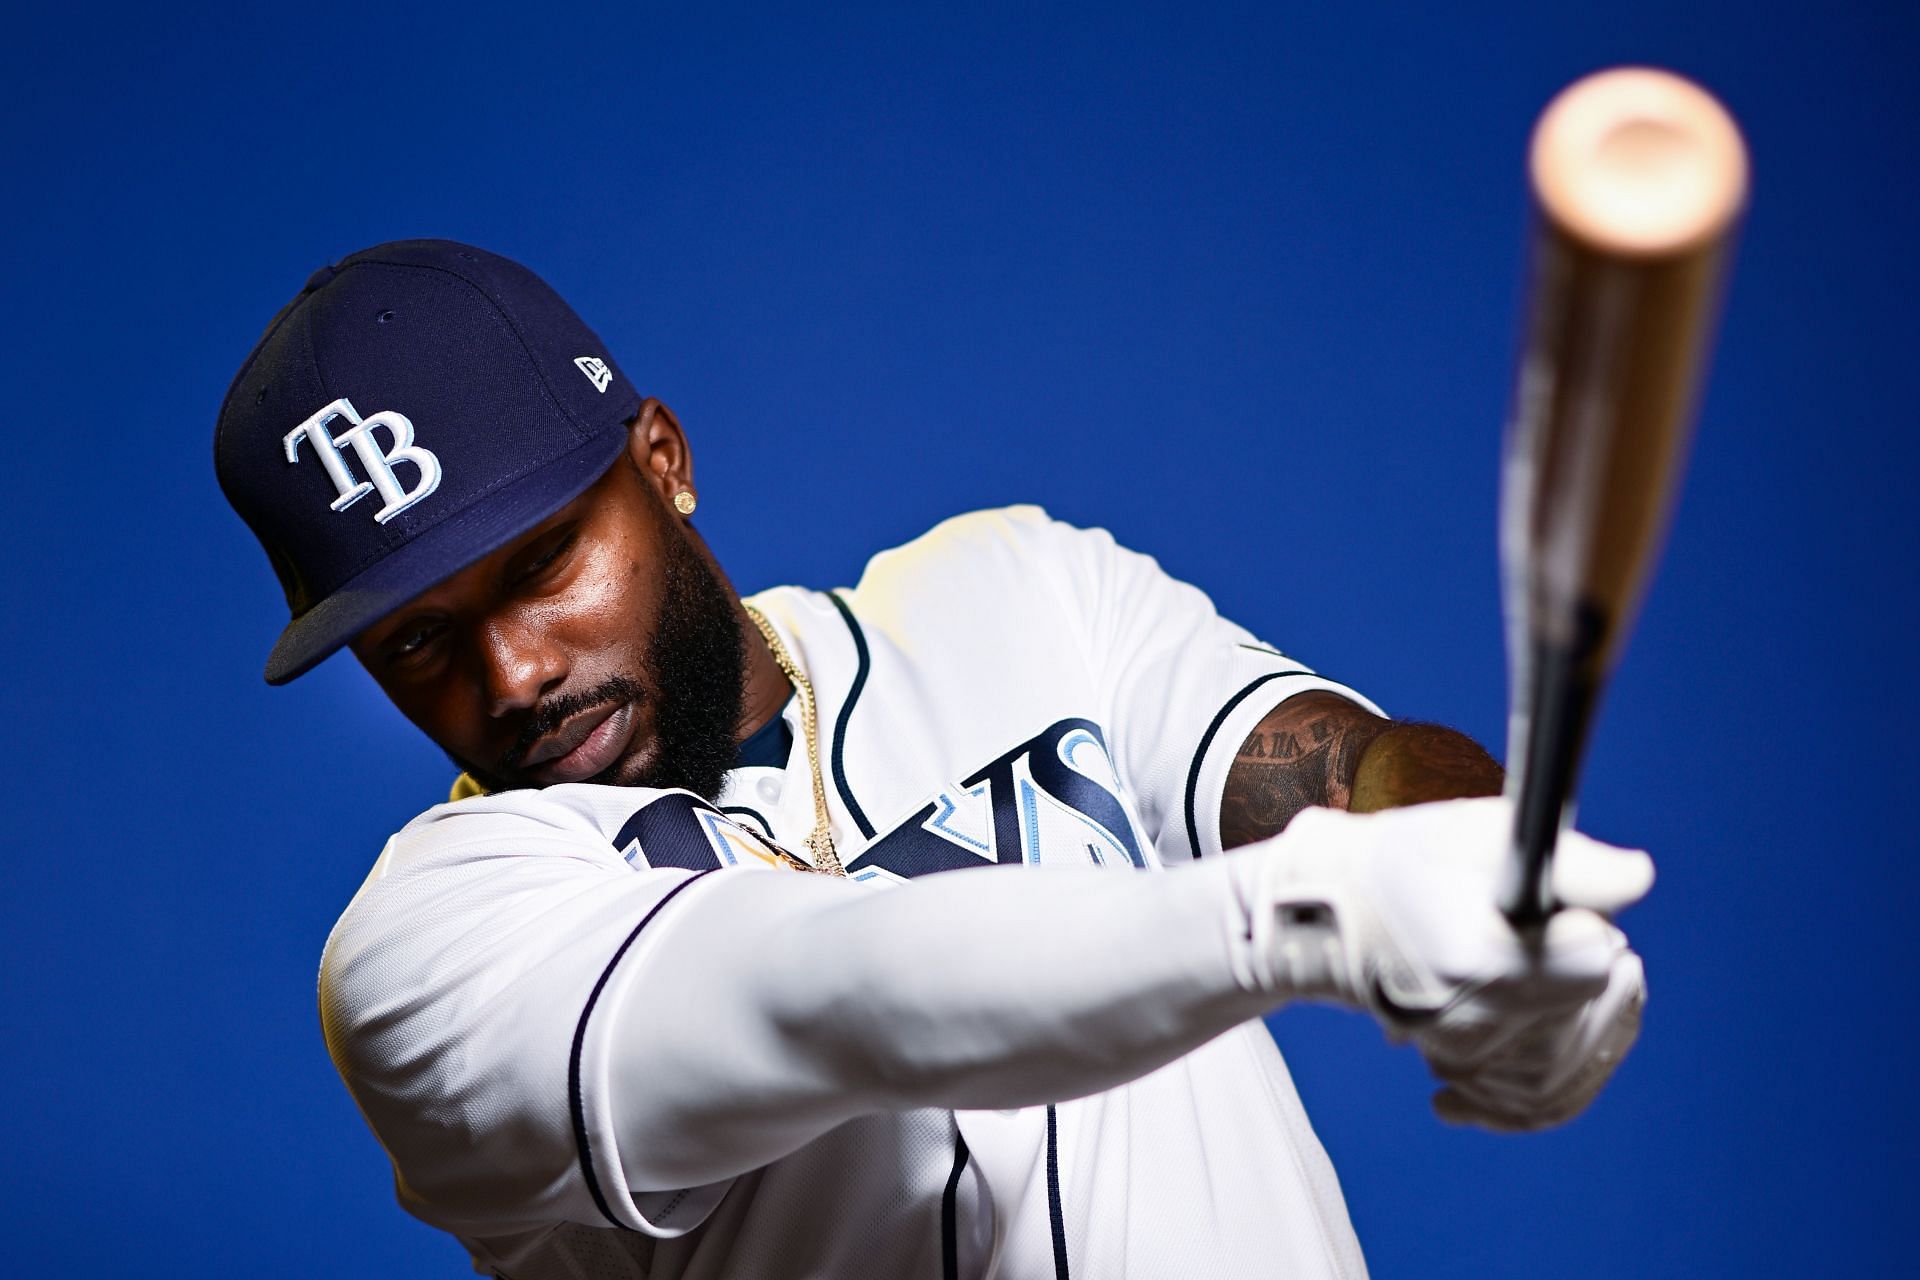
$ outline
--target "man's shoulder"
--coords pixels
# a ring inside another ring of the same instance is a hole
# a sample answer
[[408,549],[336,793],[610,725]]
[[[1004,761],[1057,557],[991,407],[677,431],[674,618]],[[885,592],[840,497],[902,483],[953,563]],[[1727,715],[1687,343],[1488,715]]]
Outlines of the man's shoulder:
[[497,793],[473,792],[429,807],[400,828],[389,841],[381,859],[393,869],[441,860],[455,861],[475,855],[497,840],[587,840],[597,833],[596,806],[577,793],[612,790],[574,785],[510,790]]
[[683,791],[578,783],[498,792],[465,791],[418,814],[391,837],[373,869],[369,881],[398,875],[450,869],[509,858],[557,858],[626,865],[618,850],[621,831],[631,825],[635,816],[657,804],[701,806],[703,802]]
[[745,597],[811,649],[826,636],[877,626],[889,631],[951,626],[966,620],[990,621],[991,610],[982,605],[1009,603],[1008,596],[1023,590],[1047,595],[1045,563],[1059,558],[1052,546],[1062,536],[1084,536],[1081,531],[1057,521],[1038,505],[1023,504],[964,512],[941,521],[921,535],[870,556],[854,585],[823,590],[796,586],[776,586]]
[[[443,803],[426,810],[391,836],[358,890],[340,914],[323,949],[320,979],[323,1009],[331,1019],[374,1004],[409,983],[430,983],[451,955],[463,954],[484,941],[496,954],[508,949],[506,922],[540,915],[556,903],[600,892],[600,886],[652,877],[665,889],[687,873],[680,865],[644,859],[639,847],[650,840],[667,843],[680,833],[671,819],[706,805],[686,792],[571,784],[538,790],[519,790]],[[664,809],[649,828],[641,832],[650,812]]]
[[1050,580],[1085,573],[1086,563],[1114,545],[1111,536],[1101,529],[1080,527],[1055,518],[1039,505],[1021,504],[966,512],[945,519],[915,539],[875,554],[868,562],[856,586],[847,595],[852,601],[882,604],[897,599],[960,598],[976,590],[999,595],[1024,584],[1046,591]]
[[824,591],[780,586],[747,597],[781,630],[817,684],[865,689],[868,676],[903,670],[881,659],[881,647],[926,663],[951,662],[956,671],[975,671],[981,679],[1016,668],[1048,682],[1082,670],[1086,638],[1127,557],[1105,530],[1068,524],[1037,505],[1023,504],[961,513],[940,522],[918,537],[872,556],[854,587]]
[[869,561],[861,580],[863,586],[877,574],[920,571],[947,561],[959,562],[1010,552],[1029,556],[1049,544],[1084,532],[1051,516],[1043,507],[1033,504],[1019,504],[960,513],[943,520],[915,539],[876,554]]
[[791,586],[773,587],[746,597],[750,602],[777,614],[832,613],[835,599],[860,611],[861,603],[881,607],[904,598],[924,599],[929,595],[950,596],[974,586],[1001,588],[1018,579],[1038,584],[1050,576],[1082,576],[1118,546],[1110,533],[1096,526],[1079,526],[1057,518],[1037,504],[1018,504],[964,512],[944,519],[919,536],[871,555],[854,586],[822,590]]
[[417,934],[427,921],[419,914],[423,904],[433,903],[437,919],[455,926],[462,912],[485,911],[490,900],[560,880],[634,871],[615,842],[634,817],[658,801],[686,801],[686,793],[634,788],[574,784],[472,796],[431,806],[390,837],[360,887],[337,921],[329,947],[348,935],[382,934],[400,925]]

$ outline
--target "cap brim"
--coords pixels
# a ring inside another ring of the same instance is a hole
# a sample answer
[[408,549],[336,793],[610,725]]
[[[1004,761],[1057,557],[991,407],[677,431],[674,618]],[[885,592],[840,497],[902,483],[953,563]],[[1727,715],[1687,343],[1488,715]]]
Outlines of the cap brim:
[[305,673],[366,629],[426,590],[467,567],[547,519],[607,473],[627,443],[627,430],[624,426],[604,433],[487,495],[464,511],[453,514],[381,559],[288,624],[275,645],[264,670],[267,683],[280,686]]

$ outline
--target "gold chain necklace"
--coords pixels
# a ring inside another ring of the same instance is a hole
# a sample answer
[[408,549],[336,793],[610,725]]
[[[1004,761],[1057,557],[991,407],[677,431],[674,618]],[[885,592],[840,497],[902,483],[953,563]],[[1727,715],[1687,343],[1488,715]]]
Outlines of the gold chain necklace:
[[818,752],[817,705],[811,683],[792,658],[776,631],[759,609],[743,600],[742,606],[767,644],[775,660],[792,684],[800,701],[803,730],[811,775],[816,824],[804,843],[813,864],[809,869],[844,878],[846,873],[835,849],[830,830],[830,817]]

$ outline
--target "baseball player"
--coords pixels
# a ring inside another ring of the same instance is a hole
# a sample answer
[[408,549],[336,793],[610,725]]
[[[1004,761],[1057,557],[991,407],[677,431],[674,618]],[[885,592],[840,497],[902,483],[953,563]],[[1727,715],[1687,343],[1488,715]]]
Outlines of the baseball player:
[[267,550],[293,614],[266,667],[279,684],[348,646],[392,701],[463,768],[453,794],[393,835],[328,940],[319,983],[323,1030],[335,1064],[392,1161],[402,1206],[462,1240],[478,1272],[510,1278],[1363,1276],[1338,1184],[1260,1016],[1293,999],[1364,1009],[1421,1050],[1441,1081],[1440,1115],[1503,1130],[1559,1123],[1591,1101],[1635,1036],[1644,988],[1639,961],[1609,918],[1650,887],[1647,856],[1568,834],[1554,870],[1561,909],[1536,945],[1514,934],[1494,905],[1509,816],[1487,753],[1451,730],[1402,722],[1217,616],[1206,597],[1110,539],[1024,506],[960,516],[871,561],[853,589],[735,594],[691,522],[698,497],[687,436],[665,405],[639,395],[586,324],[524,267],[462,244],[417,240],[378,246],[315,273],[241,367],[220,413],[215,458],[225,493]]

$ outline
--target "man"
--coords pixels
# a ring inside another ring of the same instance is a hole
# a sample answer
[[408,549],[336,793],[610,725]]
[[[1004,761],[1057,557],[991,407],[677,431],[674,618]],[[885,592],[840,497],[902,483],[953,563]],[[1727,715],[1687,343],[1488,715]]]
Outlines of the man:
[[525,268],[465,245],[418,240],[378,246],[316,273],[239,370],[220,415],[215,456],[224,490],[268,551],[293,611],[266,669],[278,684],[347,645],[397,706],[465,769],[454,794],[393,837],[330,937],[320,977],[322,1022],[334,1061],[393,1162],[402,1205],[461,1238],[480,1272],[510,1277],[1363,1275],[1335,1179],[1259,1016],[1291,998],[1341,1001],[1417,1042],[1442,1080],[1441,1115],[1500,1129],[1557,1123],[1585,1107],[1634,1037],[1643,988],[1638,960],[1606,918],[1649,887],[1646,856],[1567,836],[1555,872],[1561,909],[1538,940],[1515,936],[1493,906],[1508,814],[1485,751],[1449,729],[1397,722],[1216,616],[1205,597],[1109,539],[1020,507],[959,517],[872,561],[854,590],[735,595],[690,520],[698,501],[687,434],[662,403],[640,397],[590,330]]

